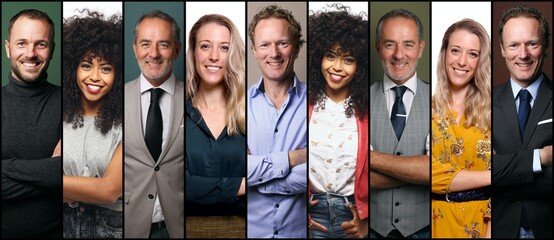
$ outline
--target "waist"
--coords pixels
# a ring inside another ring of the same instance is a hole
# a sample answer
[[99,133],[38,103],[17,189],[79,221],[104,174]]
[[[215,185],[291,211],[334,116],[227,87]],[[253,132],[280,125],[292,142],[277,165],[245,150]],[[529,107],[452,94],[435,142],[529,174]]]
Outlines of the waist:
[[310,197],[310,201],[315,200],[324,200],[337,199],[342,200],[346,203],[353,203],[351,204],[355,205],[355,200],[354,195],[344,195],[333,193],[311,193]]
[[446,194],[442,194],[432,193],[431,196],[432,199],[435,200],[450,202],[463,202],[472,201],[485,200],[489,199],[491,195],[490,193],[490,189],[489,187],[486,187],[482,188],[471,190],[455,192],[448,193]]

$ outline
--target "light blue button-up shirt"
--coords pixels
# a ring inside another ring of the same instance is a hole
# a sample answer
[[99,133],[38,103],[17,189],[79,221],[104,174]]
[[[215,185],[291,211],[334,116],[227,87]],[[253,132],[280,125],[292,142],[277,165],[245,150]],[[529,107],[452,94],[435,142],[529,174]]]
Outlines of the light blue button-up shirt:
[[249,89],[247,106],[248,110],[247,135],[249,153],[248,158],[247,189],[248,215],[247,238],[307,238],[307,163],[301,164],[289,169],[288,151],[307,147],[307,85],[299,81],[295,75],[293,85],[288,91],[288,96],[279,110],[275,107],[270,99],[265,93],[263,79]]

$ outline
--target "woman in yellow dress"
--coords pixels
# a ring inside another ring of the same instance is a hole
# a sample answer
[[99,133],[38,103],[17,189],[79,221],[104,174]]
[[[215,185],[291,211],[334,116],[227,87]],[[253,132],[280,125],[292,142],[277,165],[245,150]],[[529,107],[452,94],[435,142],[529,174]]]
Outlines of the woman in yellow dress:
[[491,106],[490,69],[490,38],[482,25],[471,19],[464,19],[455,23],[448,28],[443,38],[437,69],[437,89],[432,101],[432,230],[432,238],[475,238],[490,237],[490,223],[491,215],[489,187],[491,183],[491,134],[490,130],[491,122],[490,112]]

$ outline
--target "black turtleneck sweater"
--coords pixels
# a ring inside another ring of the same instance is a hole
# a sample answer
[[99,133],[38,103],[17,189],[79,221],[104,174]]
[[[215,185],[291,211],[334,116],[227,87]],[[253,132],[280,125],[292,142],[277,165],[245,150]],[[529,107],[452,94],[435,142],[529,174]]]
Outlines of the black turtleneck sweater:
[[62,121],[61,106],[61,91],[59,87],[47,82],[44,76],[32,84],[19,82],[10,76],[8,84],[2,88],[2,238],[17,237],[62,237],[62,162],[61,157],[51,157],[54,149],[61,136],[61,125]]

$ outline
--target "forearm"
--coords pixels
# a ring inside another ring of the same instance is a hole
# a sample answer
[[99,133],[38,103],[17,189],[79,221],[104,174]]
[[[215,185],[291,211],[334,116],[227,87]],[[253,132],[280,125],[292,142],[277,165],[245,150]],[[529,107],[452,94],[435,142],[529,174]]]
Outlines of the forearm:
[[69,176],[63,176],[63,197],[76,201],[101,204],[109,204],[113,203],[121,196],[122,192],[121,184],[119,184],[108,181],[104,178],[89,177]]
[[248,168],[246,181],[248,187],[253,187],[258,185],[263,184],[274,179],[283,178],[289,174],[290,170],[288,154],[288,151],[281,152],[275,152],[270,154],[264,155],[247,155],[248,162],[247,167]]
[[46,191],[46,189],[37,187],[37,186],[19,182],[9,178],[2,173],[2,200],[19,199],[31,197],[36,196],[34,195],[40,194]]
[[188,168],[186,171],[186,201],[188,201],[206,204],[212,204],[220,202],[232,202],[237,200],[237,193],[240,192],[241,184],[244,178],[243,177],[223,178],[208,177],[193,175],[189,173]]
[[429,185],[430,176],[429,172],[430,168],[429,169],[430,161],[429,156],[425,155],[413,156],[400,156],[373,151],[371,151],[370,162],[370,169],[408,183],[423,185]]
[[273,179],[272,181],[267,182],[263,184],[258,185],[258,190],[262,193],[272,194],[291,195],[295,194],[304,193],[307,191],[307,182],[306,180],[307,164],[305,163],[292,168],[289,174],[284,178]]
[[479,188],[491,185],[491,170],[483,171],[460,170],[454,177],[451,182],[448,188],[448,192],[454,192],[470,190]]
[[15,159],[2,159],[2,175],[16,182],[34,186],[41,188],[52,189],[56,189],[61,186],[62,166],[61,157],[52,157],[54,158],[37,159],[33,160]]
[[370,180],[370,189],[375,190],[383,189],[387,189],[397,187],[406,184],[406,183],[400,180],[383,174],[372,170],[371,169],[369,174]]

